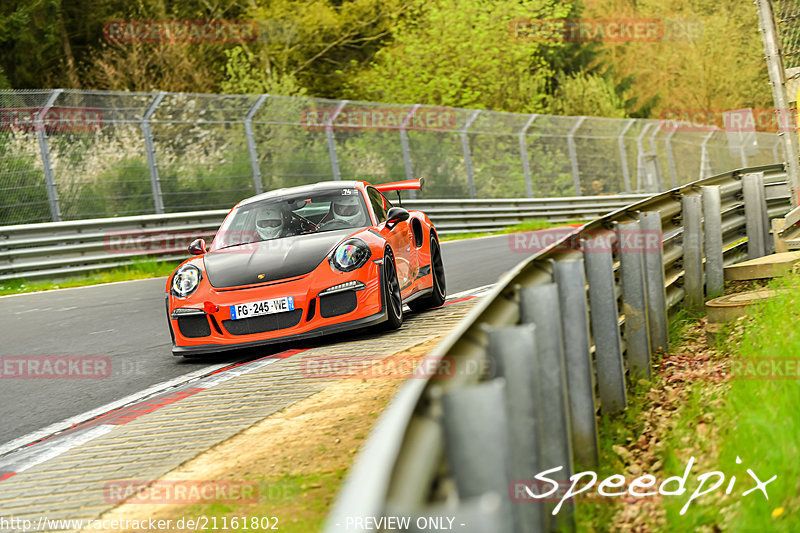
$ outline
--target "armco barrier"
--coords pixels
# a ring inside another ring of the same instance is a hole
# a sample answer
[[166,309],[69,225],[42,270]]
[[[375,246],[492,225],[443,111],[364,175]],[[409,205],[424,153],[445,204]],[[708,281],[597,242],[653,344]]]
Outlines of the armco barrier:
[[[379,420],[360,453],[328,519],[326,532],[347,531],[357,518],[391,516],[421,517],[454,516],[459,531],[508,533],[574,530],[573,503],[566,503],[553,515],[558,500],[513,502],[515,480],[533,480],[535,474],[561,465],[562,470],[547,477],[566,480],[575,466],[591,468],[597,464],[596,416],[600,412],[617,412],[626,406],[626,377],[649,376],[651,355],[658,349],[667,350],[667,314],[680,305],[700,306],[705,295],[720,292],[723,264],[769,252],[767,218],[778,217],[790,209],[788,189],[775,185],[786,179],[783,165],[773,165],[729,172],[649,197],[579,227],[544,250],[536,251],[505,275],[429,357],[450,368],[405,383]],[[612,233],[619,246],[612,249],[597,245],[596,240]],[[654,230],[662,247],[647,245]]]
[[[171,259],[186,257],[188,243],[195,238],[212,239],[228,210],[216,210],[182,213],[109,218],[0,227],[0,280],[56,277],[126,265],[143,256]],[[498,230],[531,218],[538,218],[556,222],[572,220],[589,220],[629,204],[645,195],[606,196],[533,199],[466,200],[408,200],[401,202],[405,207],[422,210],[429,214],[441,235]]]

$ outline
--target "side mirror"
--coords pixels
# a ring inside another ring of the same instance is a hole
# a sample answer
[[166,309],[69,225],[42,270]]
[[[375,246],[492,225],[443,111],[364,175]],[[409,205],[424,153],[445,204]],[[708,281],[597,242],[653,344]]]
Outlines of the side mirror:
[[387,216],[386,226],[391,229],[399,223],[399,222],[407,220],[410,216],[409,212],[404,208],[395,206],[389,209]]
[[207,251],[206,245],[204,240],[199,238],[190,243],[188,250],[190,254],[197,255],[201,255],[206,253]]

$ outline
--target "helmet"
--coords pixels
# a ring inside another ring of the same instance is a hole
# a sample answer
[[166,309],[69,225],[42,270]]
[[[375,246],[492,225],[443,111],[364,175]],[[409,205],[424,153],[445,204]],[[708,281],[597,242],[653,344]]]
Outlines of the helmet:
[[364,223],[364,213],[357,196],[342,196],[335,199],[332,204],[333,220],[342,222],[354,227],[358,226]]
[[263,240],[275,239],[280,236],[284,228],[284,218],[281,210],[278,206],[271,205],[263,208],[257,212],[256,219],[256,230],[259,236]]

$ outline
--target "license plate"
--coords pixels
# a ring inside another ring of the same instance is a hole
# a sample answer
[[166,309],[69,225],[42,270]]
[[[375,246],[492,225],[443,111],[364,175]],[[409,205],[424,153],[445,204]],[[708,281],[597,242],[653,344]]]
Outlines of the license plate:
[[231,319],[235,320],[270,314],[285,312],[294,310],[294,304],[293,297],[279,298],[230,306]]

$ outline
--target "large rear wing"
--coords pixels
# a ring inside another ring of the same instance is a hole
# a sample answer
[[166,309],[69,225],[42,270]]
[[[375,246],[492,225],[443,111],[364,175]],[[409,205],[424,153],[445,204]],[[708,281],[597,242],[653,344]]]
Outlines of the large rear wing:
[[424,182],[423,178],[407,180],[374,185],[375,188],[382,192],[406,190],[421,190]]

